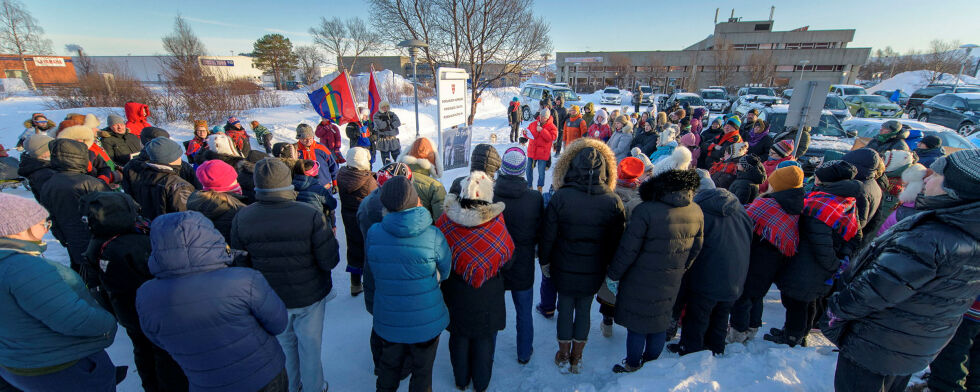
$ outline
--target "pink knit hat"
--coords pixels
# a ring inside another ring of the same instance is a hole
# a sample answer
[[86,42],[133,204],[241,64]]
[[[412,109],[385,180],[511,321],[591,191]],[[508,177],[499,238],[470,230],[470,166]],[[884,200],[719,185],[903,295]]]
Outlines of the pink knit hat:
[[681,144],[688,147],[692,147],[695,146],[697,140],[694,134],[692,133],[686,133],[685,135],[681,136],[679,140]]
[[209,160],[200,165],[196,170],[196,175],[205,190],[220,192],[226,192],[241,193],[241,188],[237,180],[238,174],[232,166],[220,160]]

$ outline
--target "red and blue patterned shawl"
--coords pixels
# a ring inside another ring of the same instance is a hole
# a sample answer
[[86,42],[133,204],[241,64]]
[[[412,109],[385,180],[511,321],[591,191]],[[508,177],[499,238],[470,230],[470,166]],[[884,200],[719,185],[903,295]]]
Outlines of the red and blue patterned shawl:
[[787,214],[775,199],[766,197],[756,198],[745,210],[754,222],[754,233],[773,245],[785,256],[789,257],[796,254],[799,241],[799,233],[798,229],[799,215]]
[[483,283],[497,275],[502,265],[511,259],[515,247],[513,241],[506,228],[503,215],[499,214],[492,219],[480,225],[471,227],[463,226],[449,219],[445,213],[437,220],[436,225],[443,233],[452,252],[453,271],[459,275],[471,286],[479,289]]
[[804,213],[808,215],[816,218],[839,233],[845,241],[849,241],[860,231],[860,226],[855,209],[856,203],[856,199],[852,197],[843,197],[819,191],[809,193],[804,201]]

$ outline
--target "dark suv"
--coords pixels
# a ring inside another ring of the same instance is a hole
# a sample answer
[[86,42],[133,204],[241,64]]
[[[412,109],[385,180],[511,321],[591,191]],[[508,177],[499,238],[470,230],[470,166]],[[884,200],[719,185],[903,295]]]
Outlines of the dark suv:
[[955,93],[951,94],[940,94],[923,103],[921,113],[918,117],[918,121],[938,124],[956,130],[960,135],[965,136],[973,132],[974,126],[980,122],[980,93]]
[[971,93],[980,92],[980,86],[972,85],[933,84],[932,84],[913,92],[905,106],[905,111],[909,119],[917,119],[922,111],[922,104],[934,96],[945,93]]

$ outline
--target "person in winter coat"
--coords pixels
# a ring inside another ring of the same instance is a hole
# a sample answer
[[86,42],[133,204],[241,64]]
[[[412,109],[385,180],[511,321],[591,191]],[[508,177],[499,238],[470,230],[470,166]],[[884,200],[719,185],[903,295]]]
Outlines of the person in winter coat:
[[[582,119],[585,120],[585,127],[587,131],[591,127],[593,122],[594,122],[596,113],[595,108],[595,104],[591,102],[587,103],[582,108]],[[586,136],[583,133],[582,136]],[[588,133],[588,131],[585,132]]]
[[196,170],[197,177],[203,186],[202,190],[195,191],[187,198],[187,210],[198,211],[211,220],[215,227],[222,235],[226,241],[230,241],[230,235],[233,220],[238,211],[246,206],[240,185],[237,180],[238,174],[233,167],[220,160],[209,160],[200,165]]
[[[501,157],[496,149],[490,144],[481,143],[473,147],[470,159],[470,172],[475,171],[481,171],[490,174],[492,177],[502,166]],[[459,195],[461,191],[461,182],[468,176],[460,176],[453,181],[449,189],[449,193]]]
[[749,257],[748,271],[741,295],[734,303],[731,312],[729,333],[726,339],[727,343],[743,343],[754,338],[762,324],[763,300],[776,278],[777,274],[790,259],[797,254],[800,242],[799,219],[804,207],[803,172],[798,166],[792,166],[778,169],[771,175],[772,185],[769,192],[762,195],[746,206],[746,211],[753,222],[753,236],[748,253]]
[[560,95],[556,97],[553,107],[552,108],[554,121],[558,131],[555,139],[553,148],[555,151],[555,156],[559,156],[563,146],[564,136],[564,130],[565,124],[568,119],[568,112],[564,105],[564,98]]
[[880,236],[899,221],[917,212],[915,208],[915,202],[918,196],[922,191],[924,184],[924,179],[927,173],[928,169],[924,166],[920,164],[914,164],[901,173],[902,188],[898,195],[898,202],[900,203],[896,208],[886,219],[879,229],[876,235]]
[[504,153],[499,174],[494,185],[493,194],[494,203],[502,202],[506,207],[502,215],[508,232],[511,237],[515,247],[513,255],[506,268],[502,272],[504,288],[511,291],[511,296],[514,304],[516,321],[517,359],[520,364],[527,364],[531,358],[534,333],[532,316],[533,292],[536,248],[540,238],[540,225],[545,210],[541,193],[529,190],[524,175],[528,161],[524,151],[518,147],[511,147]]
[[522,111],[519,99],[518,97],[513,97],[507,108],[508,123],[510,126],[510,142],[514,143],[518,142],[520,126],[522,119]]
[[43,113],[34,113],[30,119],[24,121],[23,125],[25,129],[19,137],[15,147],[18,148],[22,147],[25,141],[32,136],[42,134],[48,134],[52,129],[56,128],[56,124],[48,119]]
[[191,139],[183,142],[185,151],[188,161],[193,162],[197,162],[196,156],[198,153],[208,149],[208,143],[209,131],[207,127],[207,122],[203,120],[198,120],[194,122],[194,137]]
[[680,131],[677,125],[669,124],[662,129],[657,137],[657,144],[653,153],[649,157],[650,161],[655,164],[659,161],[668,157],[672,156],[674,150],[679,144],[676,139]]
[[943,148],[942,139],[934,135],[930,135],[922,138],[922,140],[917,143],[917,147],[914,152],[918,158],[918,164],[919,163],[928,168],[935,160],[946,155]]
[[506,204],[493,201],[494,180],[484,172],[474,171],[462,184],[462,195],[449,195],[445,201],[446,211],[434,224],[444,235],[452,254],[452,268],[448,278],[441,287],[451,319],[447,329],[450,333],[449,347],[455,382],[458,389],[464,389],[472,382],[475,391],[485,391],[490,382],[497,331],[504,329],[506,325],[506,312],[504,300],[504,281],[501,273],[513,256],[515,245],[506,227],[502,213]]
[[978,385],[976,378],[979,374],[980,370],[976,361],[980,361],[980,354],[975,349],[980,331],[980,297],[977,297],[968,311],[963,315],[963,319],[950,341],[929,365],[930,372],[927,380],[928,392],[957,391],[976,389]]
[[[792,151],[794,150],[792,141],[788,140],[781,140],[771,146],[768,153],[768,157],[762,162],[765,176],[767,177],[772,173],[784,162],[791,161],[796,161]],[[766,192],[768,189],[768,181],[764,181],[760,187],[760,192]]]
[[627,328],[627,353],[623,363],[613,366],[613,371],[619,373],[637,371],[645,362],[657,359],[663,348],[672,310],[684,272],[692,265],[702,247],[704,219],[701,210],[693,201],[694,191],[699,188],[700,180],[694,170],[688,170],[691,159],[687,148],[677,148],[671,156],[655,165],[654,177],[640,186],[641,204],[635,208],[606,276],[606,285],[616,296],[615,322]]
[[880,228],[891,214],[897,209],[900,203],[899,196],[904,187],[904,182],[901,175],[914,164],[915,156],[911,152],[900,150],[890,150],[885,152],[882,158],[884,168],[884,174],[877,183],[881,186],[882,199],[878,210],[869,222],[868,229],[863,232],[868,233],[868,238],[864,238],[864,243],[870,242],[879,231]]
[[[739,133],[739,129],[741,122],[737,116],[734,116],[725,121],[722,133],[711,140],[711,144],[708,145],[706,149],[702,149],[702,154],[706,153],[705,164],[708,168],[713,168],[714,164],[726,160],[725,156],[727,152],[727,147],[734,144],[743,143],[743,140]],[[716,186],[723,187],[718,181],[714,179]],[[746,143],[746,148],[749,146]]]
[[247,156],[251,149],[250,140],[246,130],[242,124],[236,117],[232,116],[228,118],[228,119],[224,127],[224,132],[233,142],[236,148],[243,156]]
[[600,109],[595,115],[593,123],[589,126],[587,136],[591,138],[606,142],[612,134],[612,130],[608,124],[609,117],[604,109]]
[[99,280],[106,293],[113,312],[132,342],[134,359],[144,391],[188,391],[188,381],[180,367],[166,351],[150,342],[140,327],[136,304],[137,289],[154,276],[149,272],[148,261],[151,251],[148,222],[139,216],[139,207],[128,194],[118,192],[98,192],[87,195],[82,199],[83,213],[93,237],[84,256],[89,262],[104,265],[103,271],[99,274]]
[[398,162],[404,163],[411,168],[412,176],[411,180],[423,205],[431,213],[433,221],[442,215],[444,201],[446,197],[446,189],[438,179],[442,173],[442,168],[432,143],[426,138],[420,138],[415,140],[407,151],[398,157]]
[[115,164],[120,166],[124,165],[141,151],[142,147],[139,137],[129,132],[125,125],[125,120],[121,117],[111,113],[108,117],[108,127],[103,129],[98,132],[99,140],[106,153]]
[[328,118],[323,117],[315,130],[315,135],[318,139],[320,144],[324,146],[331,151],[333,157],[337,160],[339,164],[345,163],[341,154],[340,151],[342,144],[342,140],[339,127]]
[[909,135],[909,128],[897,120],[887,120],[881,126],[878,135],[871,139],[865,147],[876,151],[879,155],[883,155],[886,151],[893,150],[911,151],[905,140]]
[[614,124],[615,130],[607,142],[615,155],[616,161],[617,163],[628,156],[632,140],[633,140],[633,126],[630,121],[629,117],[625,115],[621,115],[616,120]]
[[123,186],[124,190],[133,197],[142,208],[143,215],[149,220],[166,213],[185,211],[188,199],[195,187],[180,175],[183,152],[179,144],[165,137],[158,137],[143,146],[147,160],[134,159],[127,166],[127,171],[132,172],[128,181],[124,181]]
[[953,336],[965,313],[980,292],[980,271],[973,266],[980,255],[980,186],[980,151],[963,149],[938,160],[931,165],[932,174],[926,178],[922,195],[916,203],[919,213],[899,222],[858,256],[843,276],[844,289],[829,298],[823,331],[840,349],[835,377],[835,388],[840,391],[903,390],[912,375],[928,365]]
[[[140,136],[140,141],[143,146],[143,150],[122,168],[122,187],[125,192],[131,189],[132,180],[137,177],[138,173],[145,165],[148,159],[146,150],[146,146],[149,142],[158,137],[170,138],[169,133],[165,130],[154,127],[146,127]],[[201,187],[197,180],[194,166],[189,162],[181,160],[179,169],[177,173],[184,180],[193,185],[194,189],[200,189]],[[240,184],[243,181],[239,180]]]
[[65,128],[58,136],[57,139],[68,139],[84,143],[89,152],[89,159],[91,166],[88,171],[93,176],[103,181],[108,185],[116,184],[122,180],[122,174],[116,166],[104,151],[95,142],[95,132],[98,130],[89,125],[78,125]]
[[332,284],[330,271],[339,263],[339,246],[324,217],[307,204],[296,201],[296,192],[292,189],[290,168],[278,158],[265,158],[255,166],[256,203],[241,209],[233,220],[230,247],[248,252],[246,266],[256,269],[264,275],[275,292],[283,299],[289,315],[285,331],[277,335],[286,357],[286,369],[291,390],[298,390],[300,385],[315,391],[323,390],[327,385],[324,380],[321,359],[322,335],[325,303],[331,299]]
[[[402,369],[408,357],[412,376],[408,390],[414,392],[431,390],[433,365],[441,332],[450,324],[450,317],[438,283],[449,278],[452,266],[452,253],[442,232],[432,225],[431,214],[421,206],[414,187],[405,176],[395,176],[383,184],[377,197],[387,212],[381,222],[371,226],[364,238],[371,238],[365,250],[365,287],[373,287],[373,316],[372,347],[377,341],[378,351],[376,387],[378,391],[395,392],[402,377]],[[406,303],[416,304],[407,309]]]
[[572,144],[556,163],[553,182],[556,190],[547,205],[539,252],[539,260],[544,275],[552,280],[558,294],[558,317],[557,334],[559,349],[555,357],[555,364],[561,368],[568,367],[572,373],[578,373],[581,368],[583,351],[589,335],[591,303],[603,281],[615,247],[619,242],[625,223],[625,211],[622,203],[614,192],[617,177],[615,156],[608,146],[596,140],[585,138]]
[[760,159],[766,159],[773,145],[773,138],[769,133],[768,124],[763,120],[757,119],[752,123],[750,124],[751,130],[744,139],[749,145],[749,154],[755,155]]
[[258,121],[254,120],[250,122],[250,124],[255,135],[255,139],[264,147],[266,154],[272,154],[272,143],[273,135],[271,131],[264,126],[262,126]]
[[398,137],[401,122],[397,115],[391,111],[390,104],[386,101],[381,101],[379,108],[380,110],[373,115],[373,131],[378,134],[377,145],[377,150],[380,151],[382,162],[386,164],[396,161],[398,157],[401,147]]
[[376,158],[375,153],[376,149],[375,144],[378,136],[373,132],[373,125],[370,112],[367,108],[359,107],[358,109],[360,122],[348,122],[344,130],[350,142],[350,148],[357,147],[362,147],[368,149],[370,154],[370,162],[373,164]]
[[23,145],[24,151],[21,155],[17,173],[20,176],[27,179],[30,189],[36,200],[40,201],[40,193],[43,188],[44,184],[55,172],[51,167],[51,155],[49,147],[49,143],[54,139],[44,134],[39,134],[30,137]]
[[741,158],[747,154],[748,148],[748,144],[743,142],[728,145],[721,161],[715,162],[709,171],[712,180],[717,188],[728,189],[737,177],[738,166]]
[[855,166],[858,171],[854,179],[862,183],[862,191],[857,200],[857,212],[863,234],[864,228],[868,226],[880,207],[882,196],[882,187],[878,183],[878,178],[884,173],[884,166],[879,154],[873,150],[866,148],[861,148],[847,153],[840,159]]
[[852,179],[858,170],[845,161],[827,161],[815,170],[816,188],[804,198],[804,208],[799,221],[799,246],[797,252],[777,275],[776,283],[780,291],[781,301],[786,310],[784,327],[771,329],[764,339],[793,347],[799,345],[804,346],[814,318],[819,316],[816,301],[831,291],[832,286],[828,283],[842,265],[842,260],[847,260],[860,241],[860,227],[856,211],[856,199],[860,194],[860,183]]
[[319,185],[316,178],[318,170],[318,164],[314,161],[301,159],[299,160],[283,160],[291,170],[292,174],[292,183],[293,189],[296,193],[296,201],[308,204],[314,207],[318,213],[322,214],[325,218],[329,227],[334,231],[336,226],[336,209],[338,205],[336,200],[331,192]]
[[707,349],[717,356],[724,353],[730,311],[735,301],[740,297],[749,268],[751,243],[754,224],[736,196],[727,190],[715,188],[708,177],[701,181],[698,191],[693,200],[701,209],[704,219],[702,246],[697,258],[684,275],[685,292],[681,294],[685,299],[683,326],[679,343],[668,345],[667,350],[683,355]]
[[755,124],[758,119],[758,115],[759,113],[758,109],[753,108],[746,113],[741,125],[739,129],[740,134],[743,140],[749,139],[750,135],[754,132]]
[[760,186],[767,178],[764,167],[755,155],[748,154],[739,158],[735,179],[728,188],[743,205],[747,205],[757,198],[760,192]]
[[538,173],[537,189],[541,193],[545,180],[545,173],[547,169],[548,162],[551,157],[551,147],[558,134],[551,111],[543,108],[539,113],[539,117],[527,127],[524,137],[529,140],[527,150],[527,155],[529,160],[526,174],[529,187],[534,185],[534,174],[535,166]]
[[564,128],[563,145],[566,146],[578,139],[585,136],[588,131],[588,126],[586,122],[582,117],[579,107],[576,105],[572,105],[568,112],[568,118],[565,123]]
[[641,152],[646,155],[649,156],[657,150],[658,144],[658,135],[654,126],[650,121],[643,121],[640,125],[642,130],[634,135],[633,139],[630,145],[630,149],[636,148],[640,148]]
[[163,214],[153,221],[150,228],[151,253],[149,260],[149,270],[155,278],[145,283],[137,289],[136,304],[141,328],[149,340],[172,355],[186,375],[192,390],[217,392],[253,390],[268,391],[287,391],[284,353],[274,336],[285,330],[288,320],[287,309],[260,272],[248,268],[230,267],[241,252],[230,251],[223,238],[207,218],[195,211]]
[[316,161],[318,165],[317,179],[321,186],[330,190],[336,185],[335,181],[339,166],[331,151],[321,144],[317,143],[314,139],[314,131],[312,127],[304,123],[297,125],[297,142],[295,146],[297,153],[297,158]]
[[701,131],[700,138],[699,149],[700,151],[697,162],[697,167],[707,170],[711,166],[705,163],[708,154],[708,150],[711,144],[724,133],[724,129],[722,125],[724,119],[721,117],[716,117],[710,124],[710,126]]
[[153,126],[147,120],[150,115],[150,112],[147,105],[135,102],[127,102],[124,106],[124,111],[127,120],[126,125],[130,132],[138,137],[140,136],[144,128]]
[[339,169],[337,180],[338,184],[338,191],[341,207],[341,215],[343,220],[347,244],[346,251],[347,270],[350,274],[352,296],[358,296],[363,290],[361,280],[364,264],[364,248],[365,240],[358,226],[357,212],[364,198],[377,189],[378,185],[374,175],[371,171],[370,153],[368,149],[363,147],[352,147],[347,154],[347,164]]

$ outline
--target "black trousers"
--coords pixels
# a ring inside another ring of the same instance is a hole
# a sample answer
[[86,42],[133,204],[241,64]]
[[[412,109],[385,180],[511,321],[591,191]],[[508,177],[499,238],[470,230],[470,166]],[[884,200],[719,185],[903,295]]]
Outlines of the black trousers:
[[512,143],[518,142],[519,134],[520,123],[511,123],[510,140],[511,144]]
[[273,135],[269,133],[263,135],[262,139],[260,141],[264,148],[267,154],[272,154],[272,143]]
[[817,303],[813,302],[800,301],[789,297],[781,293],[781,301],[786,310],[785,322],[783,330],[786,335],[790,337],[801,338],[806,336],[810,329],[812,320],[816,311],[815,307]]
[[456,385],[461,388],[466,387],[472,380],[474,391],[483,391],[487,389],[491,379],[496,337],[496,334],[473,338],[450,333],[449,340],[449,348],[455,381]]
[[266,385],[256,392],[286,392],[289,390],[288,385],[288,377],[285,368]]
[[554,147],[555,155],[556,156],[560,155],[563,145],[563,140],[564,130],[563,126],[558,129],[558,131],[557,136],[553,146]]
[[411,358],[411,378],[408,392],[422,392],[431,391],[433,363],[436,355],[439,336],[425,342],[410,344],[389,342],[381,338],[380,356],[378,361],[376,389],[380,392],[395,392],[400,384],[402,368],[406,357]]
[[153,344],[141,331],[128,329],[126,331],[133,344],[134,361],[145,392],[172,392],[188,391],[188,380],[180,367],[166,351]]
[[583,341],[587,341],[590,328],[590,318],[591,306],[594,296],[590,295],[589,296],[575,297],[559,293],[557,309],[558,316],[557,325],[557,339],[560,341],[569,341],[573,340]]
[[843,356],[839,356],[834,380],[835,392],[904,392],[912,375],[896,376],[886,376],[877,374],[863,368],[857,364]]
[[930,391],[940,392],[955,391],[980,391],[980,343],[980,322],[968,320],[963,320],[951,340],[929,366],[931,373],[927,383]]
[[730,321],[732,328],[740,332],[744,332],[751,328],[758,328],[762,326],[763,302],[764,297],[748,297],[744,295],[734,302],[731,312]]
[[695,352],[708,349],[717,354],[723,354],[725,350],[728,320],[733,302],[720,302],[692,293],[688,298],[681,333],[680,343],[685,353]]
[[[379,375],[380,361],[384,340],[372,330],[370,338],[370,345],[373,363],[375,368],[374,372],[377,377]],[[412,359],[410,355],[406,355],[403,359],[402,366],[400,373],[401,374],[400,379],[402,380],[411,375],[411,361]]]

